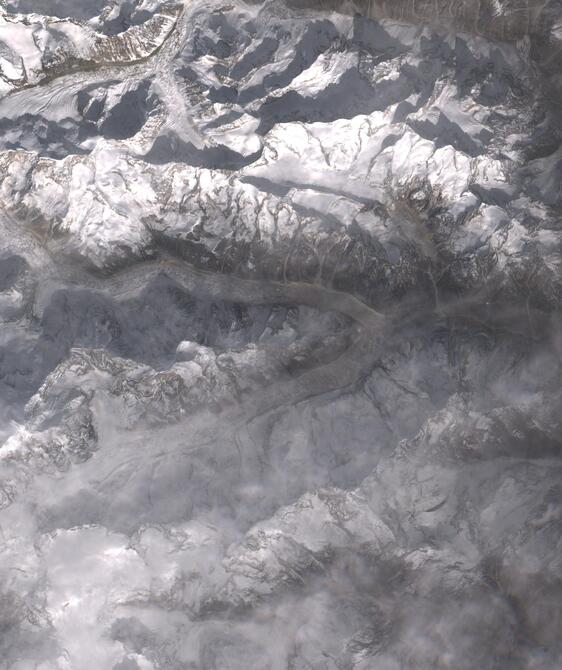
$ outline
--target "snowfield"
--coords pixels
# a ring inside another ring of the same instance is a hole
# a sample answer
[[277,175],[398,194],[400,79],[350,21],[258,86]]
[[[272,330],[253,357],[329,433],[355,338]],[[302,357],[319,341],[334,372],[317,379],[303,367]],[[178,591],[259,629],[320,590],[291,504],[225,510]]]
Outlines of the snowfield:
[[562,7],[557,0],[372,1],[368,2],[162,0],[0,0],[0,670],[555,670],[562,666],[562,495],[561,392],[562,50]]

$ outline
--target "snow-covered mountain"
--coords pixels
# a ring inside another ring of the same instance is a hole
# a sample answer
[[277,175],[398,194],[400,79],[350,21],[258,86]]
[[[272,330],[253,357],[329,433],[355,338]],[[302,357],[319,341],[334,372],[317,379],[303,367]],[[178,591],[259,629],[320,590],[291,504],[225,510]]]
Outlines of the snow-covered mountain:
[[555,670],[562,667],[561,250],[562,192],[562,6],[558,0],[449,0],[291,1],[3,0],[0,12],[0,670]]

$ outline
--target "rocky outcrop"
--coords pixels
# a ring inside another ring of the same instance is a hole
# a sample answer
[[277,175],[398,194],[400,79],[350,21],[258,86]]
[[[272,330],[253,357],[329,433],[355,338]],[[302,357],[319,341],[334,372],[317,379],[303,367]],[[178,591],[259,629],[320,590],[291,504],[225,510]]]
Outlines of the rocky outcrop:
[[137,62],[155,53],[174,30],[179,9],[164,9],[140,25],[131,27],[123,33],[111,36],[100,35],[78,21],[45,17],[35,14],[23,17],[6,13],[0,13],[0,72],[1,92],[5,93],[23,86],[35,85],[47,79],[80,69],[87,69],[114,64],[124,65]]

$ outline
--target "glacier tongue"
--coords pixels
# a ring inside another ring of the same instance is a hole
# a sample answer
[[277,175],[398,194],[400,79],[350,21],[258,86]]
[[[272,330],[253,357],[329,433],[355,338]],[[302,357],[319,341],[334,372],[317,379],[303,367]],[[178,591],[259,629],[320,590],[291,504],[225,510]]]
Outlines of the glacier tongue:
[[5,0],[0,10],[0,670],[436,670],[553,670],[562,666],[560,532],[562,522],[560,252],[562,157],[560,54],[562,8],[558,0],[336,1],[247,2],[132,0]]

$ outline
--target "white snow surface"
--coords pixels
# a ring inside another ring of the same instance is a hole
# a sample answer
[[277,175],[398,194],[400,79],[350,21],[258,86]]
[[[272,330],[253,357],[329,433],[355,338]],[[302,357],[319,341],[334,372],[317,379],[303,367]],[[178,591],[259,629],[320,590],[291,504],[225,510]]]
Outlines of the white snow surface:
[[[562,133],[551,74],[521,42],[500,42],[442,25],[356,15],[344,5],[289,7],[284,3],[120,1],[75,9],[63,0],[33,4],[13,0],[0,11],[0,670],[437,670],[555,670],[561,666],[562,531],[560,251]],[[366,326],[333,305],[230,298],[241,281],[305,287],[348,293],[393,326],[372,339],[378,353],[350,384],[342,366],[354,367]],[[196,269],[189,291],[167,267],[183,263]],[[221,277],[221,298],[204,289],[209,272]],[[310,379],[325,368],[326,388],[317,392]]]

